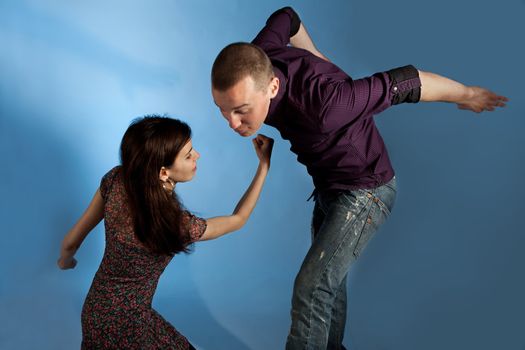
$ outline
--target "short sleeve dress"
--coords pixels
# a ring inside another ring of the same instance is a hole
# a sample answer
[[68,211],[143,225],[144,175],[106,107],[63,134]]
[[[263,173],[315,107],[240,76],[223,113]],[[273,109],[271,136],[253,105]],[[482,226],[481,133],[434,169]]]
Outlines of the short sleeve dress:
[[[186,338],[152,308],[152,300],[160,276],[173,257],[152,253],[145,248],[134,233],[133,222],[126,201],[125,189],[121,176],[121,168],[117,166],[108,172],[101,180],[100,192],[104,200],[104,212],[106,247],[101,264],[95,275],[82,309],[81,319],[82,323],[82,349],[173,349],[180,350],[193,349]],[[185,211],[184,216],[189,222],[190,234],[193,241],[197,241],[203,234],[206,228],[206,221]]]

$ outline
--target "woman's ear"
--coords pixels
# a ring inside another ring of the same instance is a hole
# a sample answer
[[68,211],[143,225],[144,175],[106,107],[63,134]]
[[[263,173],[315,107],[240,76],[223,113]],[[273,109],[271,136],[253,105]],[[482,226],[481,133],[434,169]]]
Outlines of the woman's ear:
[[159,174],[159,177],[160,181],[164,182],[168,181],[169,177],[169,170],[164,167],[161,167]]

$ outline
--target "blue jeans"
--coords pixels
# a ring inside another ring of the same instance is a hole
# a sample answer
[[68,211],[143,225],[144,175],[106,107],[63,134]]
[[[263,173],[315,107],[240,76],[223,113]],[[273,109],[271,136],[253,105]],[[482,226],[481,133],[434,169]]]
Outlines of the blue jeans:
[[293,293],[291,314],[292,322],[286,345],[286,350],[343,349],[342,343],[346,320],[346,277],[350,267],[366,247],[367,243],[391,212],[396,196],[396,181],[394,177],[389,183],[373,189],[365,189],[330,192],[321,191],[316,194],[312,223],[312,244],[305,258],[295,281]]

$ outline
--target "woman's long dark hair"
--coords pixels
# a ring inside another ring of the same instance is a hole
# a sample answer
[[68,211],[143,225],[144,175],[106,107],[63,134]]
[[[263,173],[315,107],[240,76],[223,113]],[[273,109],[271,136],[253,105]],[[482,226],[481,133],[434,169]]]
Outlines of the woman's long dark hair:
[[136,234],[138,238],[147,248],[156,253],[171,255],[181,252],[188,252],[188,246],[190,242],[189,231],[185,226],[183,218],[183,208],[174,191],[170,193],[164,189],[159,178],[161,167],[169,168],[173,163],[177,155],[191,138],[191,129],[185,122],[175,119],[153,115],[135,119],[130,125],[124,135],[121,143],[120,152],[123,180],[127,195]]

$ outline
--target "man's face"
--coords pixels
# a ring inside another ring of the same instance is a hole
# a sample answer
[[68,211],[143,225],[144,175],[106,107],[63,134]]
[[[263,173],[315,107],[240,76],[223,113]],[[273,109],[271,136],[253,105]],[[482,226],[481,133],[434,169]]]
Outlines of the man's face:
[[231,128],[240,135],[244,137],[250,136],[256,133],[262,125],[267,116],[271,99],[277,94],[279,83],[278,79],[274,77],[270,81],[267,88],[261,89],[256,86],[255,82],[251,76],[247,76],[232,87],[224,91],[220,91],[212,88],[212,93],[215,103],[218,107]]

